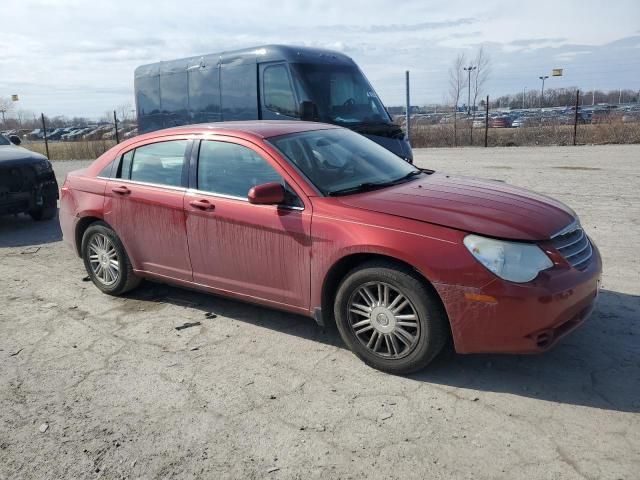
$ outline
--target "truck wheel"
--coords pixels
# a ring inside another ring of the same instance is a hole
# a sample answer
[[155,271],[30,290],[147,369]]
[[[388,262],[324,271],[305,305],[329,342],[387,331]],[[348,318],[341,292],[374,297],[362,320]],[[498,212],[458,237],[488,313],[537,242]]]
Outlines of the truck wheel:
[[142,280],[133,273],[133,268],[123,245],[115,232],[106,224],[102,222],[95,222],[88,227],[83,236],[81,250],[86,270],[94,285],[104,293],[116,296],[123,294],[137,287]]
[[50,220],[50,219],[54,218],[57,212],[57,200],[54,196],[49,198],[45,198],[44,203],[41,207],[31,210],[28,212],[32,219],[36,221]]
[[407,374],[423,368],[441,351],[449,335],[448,321],[440,301],[419,276],[411,270],[387,261],[371,261],[351,271],[342,282],[336,295],[334,309],[337,326],[342,338],[352,351],[369,366],[393,374]]

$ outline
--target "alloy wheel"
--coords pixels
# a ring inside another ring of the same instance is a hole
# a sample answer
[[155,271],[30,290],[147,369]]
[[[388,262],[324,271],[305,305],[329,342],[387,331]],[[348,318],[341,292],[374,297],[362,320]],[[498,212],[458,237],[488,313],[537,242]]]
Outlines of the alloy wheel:
[[420,338],[421,330],[417,312],[410,300],[398,289],[384,282],[369,282],[358,287],[351,296],[349,302],[349,325],[361,344],[365,346],[369,351],[377,356],[387,359],[398,359],[406,356],[414,350]]
[[119,277],[120,271],[120,267],[118,255],[114,244],[105,234],[97,233],[92,236],[88,245],[89,263],[92,271],[99,282],[106,286],[112,285],[116,283]]

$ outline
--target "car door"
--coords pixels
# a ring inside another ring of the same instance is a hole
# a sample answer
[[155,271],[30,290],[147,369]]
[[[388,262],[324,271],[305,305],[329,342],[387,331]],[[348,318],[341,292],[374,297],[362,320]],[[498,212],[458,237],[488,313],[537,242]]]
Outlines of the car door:
[[[229,292],[245,298],[301,310],[308,309],[310,286],[310,232],[311,216],[310,205],[303,204],[302,197],[291,187],[285,171],[264,152],[252,144],[238,139],[223,138],[215,140],[201,140],[198,150],[196,173],[192,178],[196,186],[185,195],[186,224],[194,281],[219,291]],[[288,191],[286,205],[256,205],[248,203],[247,194],[252,186],[275,181],[283,183]]]
[[145,271],[159,276],[188,281],[192,281],[192,275],[185,226],[185,217],[183,202],[186,189],[187,168],[185,162],[185,150],[192,145],[190,140],[178,138],[159,141],[138,146],[122,154],[116,171],[108,182],[105,193],[105,219],[114,229],[122,241],[135,269]]

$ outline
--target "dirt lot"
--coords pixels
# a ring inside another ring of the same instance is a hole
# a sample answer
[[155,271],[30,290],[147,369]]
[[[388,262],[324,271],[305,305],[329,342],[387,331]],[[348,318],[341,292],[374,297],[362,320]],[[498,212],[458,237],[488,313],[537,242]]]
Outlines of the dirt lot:
[[[602,296],[590,321],[550,352],[540,356],[444,355],[429,369],[408,378],[388,376],[368,368],[345,349],[334,329],[320,330],[312,320],[149,282],[125,299],[107,297],[87,282],[81,261],[61,243],[57,221],[35,224],[26,217],[2,217],[0,228],[0,479],[31,478],[294,478],[630,479],[640,479],[640,260],[640,146],[495,149],[437,149],[416,151],[417,164],[442,170],[504,180],[550,194],[572,205],[603,254],[605,266]],[[56,162],[59,178],[83,162]],[[178,331],[174,327],[197,320],[202,325]]]

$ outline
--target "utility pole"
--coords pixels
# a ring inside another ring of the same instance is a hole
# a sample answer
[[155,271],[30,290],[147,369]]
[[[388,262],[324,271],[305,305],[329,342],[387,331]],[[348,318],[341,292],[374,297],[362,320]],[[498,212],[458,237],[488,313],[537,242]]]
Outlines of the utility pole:
[[5,114],[7,110],[5,109],[1,109],[0,112],[2,115],[2,121],[4,127],[5,121]]
[[116,144],[120,143],[119,142],[118,125],[118,120],[116,115],[116,111],[114,109],[113,113],[115,132]]
[[471,85],[470,80],[471,72],[477,68],[476,66],[468,66],[470,67],[465,67],[462,69],[468,72],[468,96],[467,109],[467,113],[469,114],[471,113],[470,94],[470,89]]
[[592,91],[592,106],[596,105],[595,104],[595,87]]
[[525,101],[526,91],[526,87],[523,88],[522,105],[522,109],[526,108],[525,107]]
[[540,107],[542,109],[544,105],[544,88],[545,80],[549,78],[548,74],[543,76],[540,76],[539,78],[542,82],[541,92]]
[[406,82],[406,132],[407,140],[410,144],[410,90],[410,73],[408,70],[405,72]]
[[622,104],[622,89],[620,89],[619,92],[619,98],[618,105]]

